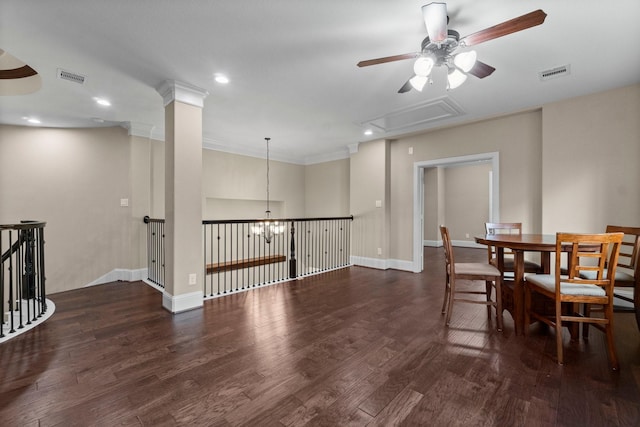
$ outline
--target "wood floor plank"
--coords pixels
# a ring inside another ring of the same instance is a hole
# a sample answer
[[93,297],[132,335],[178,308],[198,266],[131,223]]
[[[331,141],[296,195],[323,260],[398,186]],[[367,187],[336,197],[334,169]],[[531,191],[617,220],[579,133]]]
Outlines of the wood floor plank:
[[[58,310],[45,324],[0,345],[0,426],[90,425],[165,426],[185,425],[238,426],[490,425],[559,426],[608,425],[637,426],[640,418],[640,337],[633,314],[616,313],[614,326],[621,371],[610,372],[603,334],[592,329],[589,340],[570,341],[568,332],[564,332],[565,366],[556,365],[555,331],[532,324],[529,336],[515,336],[511,316],[505,311],[505,331],[496,332],[495,314],[488,320],[485,306],[456,303],[449,328],[440,312],[444,285],[444,259],[441,248],[425,248],[425,270],[422,274],[354,267],[206,301],[202,309],[173,315],[162,308],[162,294],[140,282],[117,282],[51,295]],[[455,248],[459,261],[485,262],[487,252],[477,249]]]

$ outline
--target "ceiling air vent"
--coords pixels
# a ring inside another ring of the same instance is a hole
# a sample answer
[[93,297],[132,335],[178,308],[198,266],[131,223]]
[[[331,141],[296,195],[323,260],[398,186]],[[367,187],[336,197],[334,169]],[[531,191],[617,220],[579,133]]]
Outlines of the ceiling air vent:
[[81,84],[84,84],[85,78],[86,77],[75,73],[74,73],[60,69],[57,70],[57,75],[59,79],[66,80]]
[[558,67],[540,72],[539,73],[539,77],[541,81],[544,81],[559,77],[565,76],[571,74],[570,65],[565,65]]

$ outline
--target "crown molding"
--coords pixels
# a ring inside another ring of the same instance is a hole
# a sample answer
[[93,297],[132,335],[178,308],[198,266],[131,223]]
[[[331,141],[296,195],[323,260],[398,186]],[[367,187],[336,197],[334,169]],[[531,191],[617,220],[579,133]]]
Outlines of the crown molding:
[[203,109],[204,100],[210,93],[204,89],[185,83],[173,80],[166,80],[155,89],[162,96],[165,108],[170,102],[177,101],[195,106]]

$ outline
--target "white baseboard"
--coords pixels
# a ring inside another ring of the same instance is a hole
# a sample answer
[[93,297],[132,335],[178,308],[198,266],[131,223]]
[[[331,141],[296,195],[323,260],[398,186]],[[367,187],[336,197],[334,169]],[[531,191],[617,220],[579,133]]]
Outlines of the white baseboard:
[[[472,241],[460,240],[452,240],[452,246],[464,247],[473,248],[486,248],[486,245],[478,244]],[[426,240],[426,238],[423,242],[423,246],[428,247],[442,247],[443,245],[442,240]]]
[[[14,333],[9,334],[10,326],[9,319],[0,319],[0,328],[4,329],[5,336],[0,339],[0,343],[2,343],[9,340],[34,328],[43,323],[52,316],[55,312],[56,307],[53,301],[46,299],[47,309],[43,315],[35,320],[32,320],[30,324],[24,324],[22,328],[18,329],[16,327]],[[32,302],[23,300],[22,302],[21,300],[22,308],[25,312],[27,311],[26,304],[30,304]],[[19,318],[15,319],[15,325],[19,324],[20,320]],[[15,317],[19,316],[18,312]],[[8,313],[5,314],[8,318]]]
[[389,268],[387,264],[387,260],[383,259],[363,257],[357,256],[351,256],[350,259],[352,265],[362,266],[372,268],[385,270]]
[[201,308],[203,305],[203,300],[204,296],[202,291],[197,291],[186,294],[183,294],[175,296],[170,295],[165,291],[163,294],[163,299],[162,304],[164,308],[174,314],[194,309]]
[[143,268],[139,269],[115,269],[90,283],[84,286],[87,287],[92,286],[118,281],[130,281],[128,282],[143,280],[147,278],[147,268]]
[[459,240],[452,240],[451,242],[453,247],[465,247],[469,248],[486,249],[487,247],[486,245],[482,245],[474,242],[473,241]]
[[351,256],[351,264],[365,267],[385,270],[388,269],[395,269],[405,271],[413,271],[413,262],[409,261],[392,259],[383,259],[363,257],[355,256]]

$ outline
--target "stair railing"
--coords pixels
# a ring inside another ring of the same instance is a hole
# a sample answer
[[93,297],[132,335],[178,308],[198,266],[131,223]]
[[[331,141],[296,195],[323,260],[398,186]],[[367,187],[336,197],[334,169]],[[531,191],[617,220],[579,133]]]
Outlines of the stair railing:
[[[204,264],[204,296],[210,298],[279,282],[350,266],[350,228],[353,216],[339,217],[230,220],[203,220]],[[147,225],[148,280],[159,287],[164,288],[164,219],[144,218]]]
[[0,293],[1,302],[0,307],[0,338],[14,334],[44,315],[47,309],[45,277],[44,228],[47,223],[38,221],[22,221],[18,224],[0,224]]

